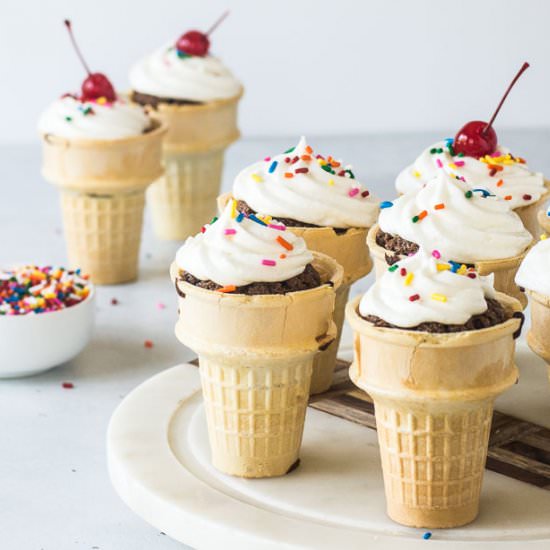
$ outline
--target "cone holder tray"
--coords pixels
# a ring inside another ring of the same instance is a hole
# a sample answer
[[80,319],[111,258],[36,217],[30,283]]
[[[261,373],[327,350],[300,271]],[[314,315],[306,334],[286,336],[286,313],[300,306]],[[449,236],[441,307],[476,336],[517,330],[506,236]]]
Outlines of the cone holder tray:
[[332,388],[327,392],[313,397],[307,414],[300,466],[286,476],[270,479],[246,480],[223,475],[211,467],[198,368],[191,364],[178,365],[148,380],[127,396],[114,413],[108,430],[108,457],[111,480],[120,497],[139,516],[174,539],[199,549],[251,550],[344,548],[350,550],[370,548],[412,550],[431,544],[445,548],[486,549],[491,542],[498,549],[550,549],[550,391],[544,362],[532,353],[522,340],[518,345],[516,360],[521,374],[521,382],[496,401],[479,517],[470,525],[450,530],[433,530],[430,541],[422,539],[426,531],[399,526],[386,516],[382,475],[371,401],[347,380],[347,363],[340,362]]

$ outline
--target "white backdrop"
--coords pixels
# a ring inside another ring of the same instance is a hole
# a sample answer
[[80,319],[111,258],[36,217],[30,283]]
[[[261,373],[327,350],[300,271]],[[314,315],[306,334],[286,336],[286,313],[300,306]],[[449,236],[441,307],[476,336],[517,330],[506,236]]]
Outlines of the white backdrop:
[[453,134],[464,122],[476,118],[487,119],[511,77],[525,59],[532,64],[501,114],[497,127],[550,127],[550,33],[550,0],[463,0],[453,3],[436,0],[96,0],[1,0],[0,17],[0,141],[35,141],[36,118],[43,107],[64,92],[78,90],[84,74],[69,44],[62,20],[72,18],[79,42],[93,70],[106,72],[118,88],[127,88],[127,68],[136,59],[191,28],[206,29],[228,6],[233,13],[212,37],[213,50],[244,82],[247,92],[242,104],[241,125],[244,135],[347,134],[441,129],[445,134]]

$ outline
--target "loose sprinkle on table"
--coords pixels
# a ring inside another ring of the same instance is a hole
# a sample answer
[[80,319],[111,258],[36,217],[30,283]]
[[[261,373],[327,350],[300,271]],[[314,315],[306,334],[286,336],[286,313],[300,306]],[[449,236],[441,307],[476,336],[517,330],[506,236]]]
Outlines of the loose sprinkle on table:
[[154,345],[152,341],[150,340],[145,340],[144,343],[144,347],[150,349],[151,347],[152,349]]

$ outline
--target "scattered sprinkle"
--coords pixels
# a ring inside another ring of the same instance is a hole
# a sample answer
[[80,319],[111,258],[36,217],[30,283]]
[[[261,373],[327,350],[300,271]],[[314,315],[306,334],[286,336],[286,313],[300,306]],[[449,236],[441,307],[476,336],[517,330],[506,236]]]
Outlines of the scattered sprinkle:
[[364,198],[368,197],[370,194],[371,193],[367,190],[366,190],[361,193],[361,197]]
[[118,305],[119,303],[118,299],[116,298],[112,298],[110,302],[112,306],[113,305]]
[[235,219],[235,220],[237,223],[241,223],[244,218],[244,213],[240,212],[239,213]]
[[225,235],[232,235],[236,234],[236,231],[237,230],[229,228],[231,229],[225,229],[224,232]]
[[145,340],[144,343],[144,347],[149,349],[154,347],[153,341],[149,340]]
[[261,263],[266,266],[270,266],[272,267],[276,265],[276,261],[268,259],[263,259]]
[[506,195],[504,198],[504,200],[508,201],[512,200],[512,196],[510,195]]
[[279,255],[280,259],[284,259],[288,256],[287,255],[283,253]]
[[420,178],[421,177],[421,173],[417,170],[416,169],[413,173],[413,176],[417,178]]
[[268,225],[264,222],[264,221],[260,219],[254,214],[251,214],[247,217],[251,220],[261,225],[266,226]]
[[429,532],[425,532],[422,537],[425,540],[429,540],[431,538],[432,534],[432,533],[428,531]]
[[412,282],[414,277],[414,274],[409,272],[405,278],[404,283],[405,286],[409,286]]
[[414,302],[414,301],[418,301],[420,299],[420,295],[418,294],[414,294],[408,297],[409,301]]
[[443,168],[443,164],[441,160],[441,159],[437,158],[439,159],[436,159],[436,163],[439,168]]
[[252,173],[251,176],[254,181],[260,183],[258,182],[263,182],[263,178],[258,174],[256,173]]
[[470,190],[466,191],[464,195],[468,199],[472,198],[473,194],[474,193]]
[[333,179],[329,179],[328,181],[328,185],[331,186],[335,185],[334,184],[334,180]]
[[273,161],[268,170],[269,173],[273,173],[275,170],[278,164],[278,162],[277,161]]
[[527,201],[531,200],[532,198],[533,197],[529,194],[524,194],[522,198]]
[[398,269],[398,265],[396,264],[393,265],[388,268],[389,273],[390,272],[394,272]]
[[277,236],[276,241],[287,250],[290,251],[294,249],[293,245],[286,240],[281,236]]
[[380,204],[380,208],[382,209],[389,208],[393,206],[393,202],[389,201],[382,201]]
[[348,193],[349,196],[352,197],[356,196],[358,194],[360,190],[357,188],[353,188],[349,190]]
[[445,295],[437,293],[432,293],[431,295],[431,299],[436,301],[443,302],[447,302],[447,298]]
[[227,285],[217,289],[217,292],[224,293],[230,293],[235,291],[237,287],[234,285]]
[[309,172],[309,168],[305,167],[303,167],[295,169],[295,173],[298,174],[305,174]]
[[434,206],[435,211],[436,210],[440,210],[445,209],[445,204],[443,203],[439,203]]
[[502,179],[500,179],[496,184],[497,187],[501,187],[504,183]]
[[74,384],[71,382],[63,382],[62,384],[62,388],[67,389],[74,389]]
[[289,172],[285,172],[284,175],[285,178],[289,178],[289,179],[294,177],[294,174],[293,174]]
[[164,303],[160,302],[159,302],[157,304],[157,309],[162,310],[163,310],[167,307],[166,306]]
[[273,224],[271,223],[267,226],[273,229],[281,231],[285,231],[287,227],[281,224]]
[[435,248],[432,252],[432,257],[437,258],[435,259],[440,259],[441,257],[441,252],[436,249]]

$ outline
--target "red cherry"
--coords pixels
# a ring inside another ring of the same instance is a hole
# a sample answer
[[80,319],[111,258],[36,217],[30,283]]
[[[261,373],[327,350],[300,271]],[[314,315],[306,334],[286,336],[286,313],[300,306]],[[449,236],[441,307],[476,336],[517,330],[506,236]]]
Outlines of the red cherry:
[[176,43],[176,48],[178,52],[189,55],[203,57],[207,55],[209,50],[210,45],[209,36],[221,23],[229,14],[229,11],[225,11],[210,28],[206,33],[196,30],[192,30],[187,32],[180,37]]
[[74,37],[70,20],[65,20],[64,23],[68,30],[71,41],[76,52],[88,75],[82,84],[81,91],[82,89],[82,100],[95,100],[105,96],[106,100],[111,102],[116,100],[116,93],[109,79],[102,73],[91,73],[91,72],[83,57]]
[[208,53],[210,42],[207,35],[197,30],[191,30],[182,35],[176,43],[176,47],[178,51],[189,55],[203,57]]
[[86,100],[94,100],[104,96],[109,102],[116,101],[116,94],[112,85],[108,78],[103,73],[91,73],[84,81],[81,88],[82,92],[82,98]]
[[496,150],[498,142],[497,136],[492,126],[494,121],[509,93],[517,81],[526,69],[529,68],[529,63],[525,62],[508,87],[491,118],[488,123],[480,121],[472,121],[463,126],[456,135],[453,144],[453,149],[456,155],[460,153],[469,156],[479,158],[484,156],[493,154]]
[[488,127],[488,123],[481,121],[470,121],[462,127],[456,135],[454,140],[453,147],[455,154],[462,153],[467,156],[479,158],[495,153],[498,142],[497,136],[495,131],[492,127]]

